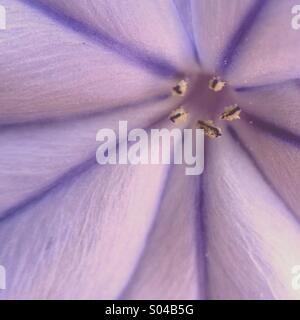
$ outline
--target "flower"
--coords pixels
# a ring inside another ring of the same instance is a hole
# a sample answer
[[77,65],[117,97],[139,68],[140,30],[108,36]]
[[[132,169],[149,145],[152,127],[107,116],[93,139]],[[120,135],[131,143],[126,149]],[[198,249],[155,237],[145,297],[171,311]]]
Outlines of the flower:
[[[0,189],[0,262],[7,270],[7,289],[0,292],[2,299],[135,299],[139,298],[158,299],[269,299],[299,298],[299,292],[292,287],[292,267],[300,263],[299,243],[300,239],[298,191],[299,187],[299,68],[300,34],[290,27],[292,1],[240,0],[223,1],[189,0],[118,1],[104,0],[3,0],[8,22],[7,29],[0,33],[1,48],[0,57],[1,92],[0,127]],[[206,142],[206,167],[202,176],[186,176],[182,166],[150,165],[126,166],[97,166],[95,157],[96,145],[95,136],[98,128],[115,128],[120,119],[129,121],[131,127],[173,126],[167,116],[182,103],[187,106],[191,121],[217,119],[228,105],[238,104],[242,111],[240,120],[228,123],[222,122],[223,136]],[[183,78],[189,78],[189,94],[185,97],[175,97],[170,90]],[[220,77],[227,82],[223,91],[217,93],[208,88],[211,77]]]

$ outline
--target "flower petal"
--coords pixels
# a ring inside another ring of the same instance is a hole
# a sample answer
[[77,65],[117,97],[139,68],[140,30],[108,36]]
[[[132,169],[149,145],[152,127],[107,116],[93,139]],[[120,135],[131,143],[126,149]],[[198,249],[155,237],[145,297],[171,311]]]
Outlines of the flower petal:
[[177,9],[178,15],[184,29],[191,42],[191,46],[194,52],[195,57],[198,62],[198,55],[197,50],[195,44],[195,40],[193,24],[192,7],[192,0],[174,0],[174,3]]
[[247,87],[243,87],[237,88],[235,99],[242,109],[244,111],[254,116],[270,122],[276,126],[284,128],[294,133],[299,135],[300,131],[299,127],[300,123],[299,115],[300,87],[298,81],[288,81],[286,82],[280,82],[269,86]]
[[300,187],[299,177],[300,145],[300,136],[297,136],[269,122],[254,117],[248,116],[249,121],[253,121],[252,125],[245,123],[238,126],[236,130],[244,144],[252,152],[255,162],[262,172],[269,183],[280,198],[284,201],[296,218],[300,219],[300,212],[299,207],[300,203],[298,191]]
[[36,2],[22,2],[14,0],[5,0],[1,2],[7,9],[8,22],[7,29],[0,34],[1,46],[0,59],[1,69],[0,124],[31,121],[36,119],[63,118],[70,116],[86,114],[96,111],[112,109],[124,104],[133,103],[163,93],[169,92],[171,87],[175,80],[166,79],[159,74],[151,73],[149,69],[144,68],[116,53],[107,46],[97,43],[92,36],[70,28],[61,21],[54,20],[51,15],[47,14],[35,6]]
[[258,88],[253,90],[249,89],[238,92],[238,96],[237,100],[243,111],[242,116],[243,121],[241,121],[234,126],[240,138],[253,155],[258,166],[260,167],[266,178],[276,191],[298,218],[300,218],[298,189],[300,188],[299,169],[300,154],[299,150],[300,146],[299,116],[299,101],[300,97],[298,85],[294,82],[289,82],[284,84],[279,84],[275,86]]
[[299,57],[300,53],[300,48],[299,33],[292,28],[292,8],[295,4],[295,0],[288,0],[284,1],[268,1],[259,15],[249,34],[245,37],[241,43],[231,66],[227,71],[227,77],[233,85],[255,86],[263,84],[277,82],[300,77]]
[[200,181],[199,176],[189,176],[185,175],[185,166],[173,166],[168,183],[167,181],[157,219],[149,235],[148,244],[137,269],[127,288],[121,297],[127,299],[196,299],[205,297],[205,264],[203,252],[204,238],[201,227],[200,206],[199,192],[200,186]]
[[0,178],[1,182],[0,187],[0,217],[21,206],[30,199],[59,183],[64,176],[73,171],[82,163],[88,160],[96,158],[96,151],[100,144],[96,140],[96,135],[99,129],[108,128],[118,131],[119,120],[128,120],[128,129],[140,127],[146,128],[163,117],[167,118],[168,114],[176,105],[174,98],[159,97],[135,106],[121,106],[113,112],[96,113],[86,117],[76,118],[58,122],[39,122],[29,125],[10,126],[2,130],[0,137],[1,152],[0,157]]
[[292,268],[300,262],[299,246],[300,242],[300,232],[298,222],[278,196],[272,190],[234,134],[230,136],[231,131],[227,131],[220,140],[210,145],[207,156],[212,157],[206,168],[205,177],[206,194],[204,190],[204,211],[206,218],[209,292],[210,298],[227,299],[275,299],[299,298],[299,291],[293,290],[292,283],[293,276]]
[[172,0],[161,0],[142,2],[138,2],[134,0],[121,0],[117,2],[113,2],[109,0],[84,0],[80,1],[74,0],[41,0],[40,2],[70,18],[83,24],[88,26],[97,33],[108,36],[121,43],[127,44],[131,47],[144,52],[145,56],[156,57],[169,62],[172,65],[185,70],[189,65],[191,68],[193,60],[189,59],[192,52],[190,46],[190,42],[186,39],[186,35],[176,12],[176,8]]
[[246,0],[242,1],[238,0],[225,1],[221,0],[207,1],[192,0],[192,4],[193,20],[195,37],[199,55],[203,66],[210,72],[217,72],[224,53],[241,26],[248,18],[249,13],[253,8],[254,0]]
[[77,173],[65,178],[61,183],[42,196],[29,203],[21,210],[16,211],[0,221],[0,238],[1,244],[0,259],[7,271],[7,290],[0,292],[0,298],[12,299],[112,299],[117,297],[123,289],[135,267],[143,250],[147,236],[157,209],[160,193],[166,176],[167,166],[144,165],[134,166],[112,166],[100,167],[94,161],[86,164]]

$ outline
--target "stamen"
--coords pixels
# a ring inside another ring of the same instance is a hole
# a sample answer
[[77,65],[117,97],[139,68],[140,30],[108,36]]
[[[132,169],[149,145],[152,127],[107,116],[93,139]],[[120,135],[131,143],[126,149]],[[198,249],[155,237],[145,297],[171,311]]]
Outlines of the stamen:
[[213,77],[213,78],[209,80],[209,89],[214,90],[212,91],[218,92],[220,91],[225,87],[226,83],[226,82],[221,80],[220,77]]
[[181,80],[176,86],[172,88],[172,95],[177,96],[184,96],[186,93],[188,88],[188,84],[186,80]]
[[220,117],[221,120],[232,121],[240,119],[241,108],[236,104],[229,106],[224,109],[224,111]]
[[217,127],[212,120],[210,120],[204,121],[200,120],[197,122],[199,130],[200,129],[203,129],[206,136],[207,136],[210,138],[216,138],[222,136],[222,133],[221,128]]
[[182,123],[186,122],[189,114],[185,110],[183,107],[179,107],[172,111],[169,117],[170,120],[174,123]]

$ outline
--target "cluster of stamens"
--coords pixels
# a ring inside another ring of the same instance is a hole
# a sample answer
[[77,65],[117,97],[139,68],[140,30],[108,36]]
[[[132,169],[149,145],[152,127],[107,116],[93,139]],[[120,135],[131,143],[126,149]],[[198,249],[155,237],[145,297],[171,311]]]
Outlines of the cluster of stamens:
[[[210,138],[216,138],[222,136],[222,131],[220,127],[216,126],[213,120],[197,120],[197,128],[203,129],[206,136]],[[220,120],[227,121],[234,121],[240,119],[241,108],[236,104],[225,107],[223,113],[219,117]],[[189,115],[183,106],[181,106],[172,111],[169,117],[170,121],[177,124],[186,122]],[[219,78],[221,77],[214,77],[209,80],[208,87],[211,90],[215,92],[219,92],[224,89],[227,83]],[[187,92],[188,88],[188,84],[187,80],[181,80],[172,89],[172,96],[185,96]]]

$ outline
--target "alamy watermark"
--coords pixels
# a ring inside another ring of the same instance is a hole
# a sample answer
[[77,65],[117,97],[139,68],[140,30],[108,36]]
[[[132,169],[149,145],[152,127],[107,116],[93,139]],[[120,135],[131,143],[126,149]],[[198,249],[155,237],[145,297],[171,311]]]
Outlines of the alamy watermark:
[[0,290],[5,290],[6,288],[6,270],[4,266],[0,265]]
[[291,284],[293,289],[293,290],[297,291],[295,290],[300,290],[300,265],[296,265],[292,267],[291,271],[292,275],[293,275]]
[[291,21],[291,25],[294,30],[300,30],[300,4],[293,6],[291,11],[292,15],[293,16]]
[[6,10],[4,6],[0,5],[0,30],[5,30],[6,28]]
[[96,140],[102,144],[97,148],[96,158],[98,163],[102,165],[107,164],[131,164],[135,165],[140,164],[186,164],[185,171],[187,175],[199,175],[203,172],[204,166],[204,131],[201,129],[184,129],[174,128],[170,130],[165,128],[161,129],[152,129],[148,131],[141,129],[133,129],[128,132],[128,125],[127,121],[119,121],[119,125],[117,134],[114,130],[108,128],[99,130],[96,136]]

